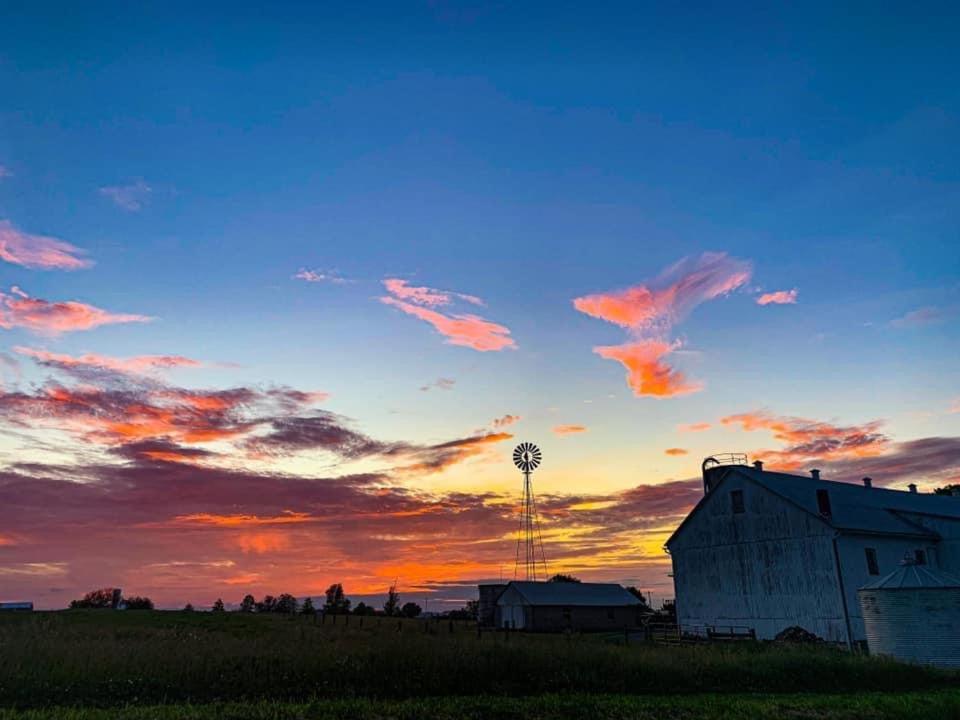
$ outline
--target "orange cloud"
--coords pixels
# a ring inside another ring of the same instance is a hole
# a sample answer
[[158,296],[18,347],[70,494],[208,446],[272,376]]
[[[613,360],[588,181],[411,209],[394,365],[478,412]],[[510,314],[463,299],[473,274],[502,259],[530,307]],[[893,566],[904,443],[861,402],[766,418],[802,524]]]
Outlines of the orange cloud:
[[657,340],[646,340],[615,346],[603,346],[594,348],[594,352],[602,357],[620,362],[627,370],[627,383],[636,396],[671,397],[693,393],[702,389],[703,384],[693,381],[688,381],[685,375],[664,362],[663,358],[675,349],[676,345]]
[[389,278],[383,281],[383,285],[391,295],[401,300],[428,307],[435,307],[451,304],[453,297],[478,306],[484,306],[484,301],[478,297],[471,295],[421,286],[410,286],[406,280],[395,278]]
[[137,322],[150,322],[153,318],[141,315],[112,313],[88,304],[73,301],[59,302],[51,302],[37,298],[32,298],[15,286],[9,295],[0,291],[0,327],[7,329],[21,327],[36,333],[46,335],[56,335],[67,332],[87,330],[109,324]]
[[777,304],[797,304],[798,289],[792,289],[790,290],[784,290],[761,294],[756,300],[756,303],[760,305]]
[[755,453],[785,469],[794,469],[813,462],[826,462],[871,457],[883,454],[889,448],[889,438],[879,431],[883,423],[877,420],[859,425],[845,426],[802,418],[772,415],[764,411],[753,411],[721,418],[721,424],[729,426],[736,425],[749,432],[764,430],[770,431],[774,438],[787,444],[786,449],[765,451]]
[[574,308],[588,315],[628,329],[632,341],[619,346],[597,347],[593,350],[602,357],[619,361],[627,368],[628,383],[636,395],[667,397],[695,392],[702,389],[702,384],[686,381],[682,373],[672,369],[662,358],[677,348],[677,341],[669,341],[669,334],[675,324],[681,321],[699,304],[730,293],[748,282],[752,272],[750,263],[719,253],[705,253],[700,256],[685,258],[662,272],[654,281],[621,290],[582,296],[573,300]]
[[240,550],[246,553],[264,554],[287,549],[290,545],[290,538],[284,534],[276,532],[262,532],[240,535],[236,540],[236,544]]
[[62,368],[77,368],[86,367],[103,369],[123,373],[143,374],[154,370],[169,369],[180,367],[202,367],[202,362],[182,356],[156,355],[145,355],[126,358],[118,358],[92,353],[74,356],[21,346],[14,346],[14,352],[34,359],[41,364]]
[[673,448],[669,448],[664,451],[665,454],[672,456],[682,456],[688,454],[688,450],[681,448],[675,447]]
[[707,422],[698,422],[700,423],[682,424],[677,426],[677,430],[681,432],[695,432],[706,431],[713,426]]
[[479,351],[497,351],[517,347],[510,335],[510,330],[506,327],[486,320],[476,315],[456,315],[450,316],[391,297],[381,297],[381,302],[396,307],[405,313],[430,323],[439,333],[447,338],[447,344],[469,347]]
[[30,268],[41,269],[75,270],[90,267],[93,262],[81,257],[83,251],[70,244],[52,237],[30,234],[19,230],[7,220],[0,220],[0,260]]
[[499,418],[494,419],[492,423],[494,428],[500,428],[512,425],[521,420],[521,417],[517,415],[507,414]]
[[227,515],[204,513],[198,513],[176,516],[166,524],[170,525],[196,525],[229,528],[241,528],[268,525],[298,524],[310,522],[314,519],[307,513],[287,510],[281,514],[273,516],[266,516],[235,514]]
[[565,436],[567,435],[584,433],[588,431],[587,427],[583,425],[573,424],[563,424],[552,427],[552,432],[560,436]]

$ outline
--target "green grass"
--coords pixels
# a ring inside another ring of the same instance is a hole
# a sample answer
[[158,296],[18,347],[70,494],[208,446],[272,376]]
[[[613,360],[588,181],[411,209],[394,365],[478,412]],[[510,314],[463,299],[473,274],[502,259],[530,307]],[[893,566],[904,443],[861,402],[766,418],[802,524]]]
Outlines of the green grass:
[[[959,695],[939,692],[959,685],[960,675],[819,647],[789,647],[759,643],[674,647],[636,643],[624,647],[622,637],[483,634],[480,638],[471,626],[439,624],[369,618],[320,625],[305,617],[165,612],[74,611],[0,616],[0,708],[37,709],[37,717],[70,717],[63,707],[84,708],[77,718],[113,717],[92,710],[163,705],[163,710],[123,710],[123,717],[206,717],[321,717],[325,711],[342,718],[330,702],[356,702],[349,713],[364,717],[520,717],[576,717],[577,703],[598,703],[595,717],[645,717],[644,712],[703,712],[713,703],[731,710],[747,702],[751,711],[781,718],[806,717],[803,703],[833,702],[830,717],[900,717],[857,710],[860,701],[892,714],[911,702],[935,703],[935,712],[956,710]],[[838,697],[740,698],[754,693],[777,694],[815,693]],[[796,704],[796,713],[772,709],[787,701]],[[727,695],[725,700],[711,700],[706,694]],[[59,715],[42,714],[55,706]],[[188,707],[208,703],[202,711]]]
[[432,698],[405,700],[321,700],[305,703],[291,703],[264,701],[199,705],[167,705],[101,709],[59,707],[24,711],[0,710],[0,720],[271,720],[309,719],[406,720],[558,720],[573,718],[596,720],[839,720],[945,720],[960,717],[960,690],[918,694],[904,693],[841,695],[772,695],[749,696],[712,695],[700,696],[553,695],[518,698],[483,696]]

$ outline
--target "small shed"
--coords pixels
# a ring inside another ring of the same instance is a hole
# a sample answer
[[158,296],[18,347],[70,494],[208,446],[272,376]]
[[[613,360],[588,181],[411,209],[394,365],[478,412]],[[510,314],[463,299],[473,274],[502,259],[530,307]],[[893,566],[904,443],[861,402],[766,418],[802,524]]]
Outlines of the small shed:
[[887,655],[905,661],[951,668],[960,667],[960,578],[930,566],[905,560],[901,567],[882,578],[859,589],[858,596],[865,624],[868,647],[872,654]]
[[533,631],[554,632],[567,630],[590,631],[613,630],[639,626],[641,601],[619,584],[515,581],[507,584],[496,600],[497,625],[503,628],[522,629]]

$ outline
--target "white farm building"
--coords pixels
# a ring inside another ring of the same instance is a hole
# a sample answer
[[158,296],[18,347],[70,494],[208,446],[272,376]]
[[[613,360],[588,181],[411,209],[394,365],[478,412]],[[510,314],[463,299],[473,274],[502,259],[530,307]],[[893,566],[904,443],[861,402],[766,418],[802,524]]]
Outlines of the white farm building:
[[853,644],[866,640],[865,626],[857,595],[858,589],[895,570],[907,555],[913,562],[960,575],[960,497],[918,493],[913,485],[909,492],[875,488],[868,477],[860,485],[822,480],[816,470],[807,476],[765,471],[759,462],[748,466],[743,455],[719,459],[707,458],[703,470],[705,495],[665,544],[672,560],[678,622],[684,632],[703,633],[709,628],[754,630],[758,638],[769,639],[788,627],[799,626],[829,641]]

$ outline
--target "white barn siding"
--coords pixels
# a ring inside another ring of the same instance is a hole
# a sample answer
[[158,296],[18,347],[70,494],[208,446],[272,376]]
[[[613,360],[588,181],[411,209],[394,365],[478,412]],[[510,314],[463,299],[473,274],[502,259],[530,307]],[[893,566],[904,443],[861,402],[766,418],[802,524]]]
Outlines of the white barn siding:
[[[679,624],[686,630],[696,631],[704,626],[738,626],[754,628],[758,638],[769,639],[788,626],[798,625],[828,640],[846,642],[846,623],[836,571],[832,529],[820,520],[760,486],[739,476],[731,476],[706,497],[696,514],[678,533],[671,545]],[[746,513],[732,513],[731,494],[735,489],[743,492]]]

